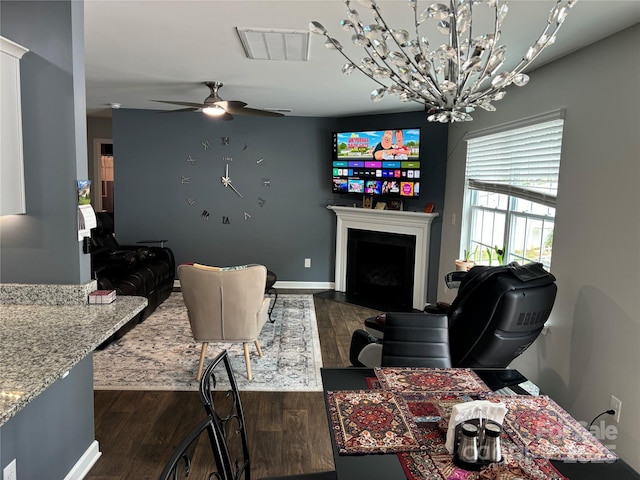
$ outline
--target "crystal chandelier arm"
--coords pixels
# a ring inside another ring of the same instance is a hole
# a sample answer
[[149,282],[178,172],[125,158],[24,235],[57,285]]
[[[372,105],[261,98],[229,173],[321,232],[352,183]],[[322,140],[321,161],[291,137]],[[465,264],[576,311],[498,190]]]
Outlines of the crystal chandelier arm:
[[[357,45],[365,50],[370,60],[377,66],[381,68],[386,68],[391,74],[387,78],[407,94],[406,100],[421,103],[427,101],[435,106],[445,104],[441,101],[435,103],[421,92],[416,90],[409,84],[403,82],[399,72],[399,67],[388,61],[386,55],[382,55],[372,47],[363,24],[357,11],[350,8],[351,0],[345,0],[348,10],[348,16],[357,21],[356,23],[350,22],[347,25],[359,36],[366,40],[366,45]],[[416,72],[420,72],[418,66],[408,55],[404,54],[404,49],[382,17],[381,11],[378,8],[374,0],[359,1],[362,4],[373,11],[373,16],[376,23],[383,32],[391,36],[405,58]],[[428,79],[421,75],[431,94],[435,99],[440,100],[441,94],[438,88],[435,79]],[[374,79],[375,71],[370,74],[361,68],[357,68],[370,78]],[[382,91],[389,91],[389,87],[378,80],[377,83],[383,87]],[[351,64],[357,67],[357,65],[352,61],[342,52],[343,56],[349,60]],[[415,17],[415,6],[413,5],[416,27],[417,25],[417,17]],[[386,42],[383,38],[384,48],[386,48]]]
[[[579,0],[557,0],[555,6],[551,9],[548,20],[542,32],[534,44],[528,50],[523,58],[509,74],[508,79],[505,84],[498,87],[492,87],[488,90],[482,93],[475,101],[494,94],[503,88],[513,83],[513,79],[518,75],[530,64],[535,60],[546,47],[551,44],[562,24],[563,19],[557,19],[563,8],[566,8],[565,13]],[[555,27],[551,35],[546,35],[551,27],[552,23],[556,23]],[[483,74],[487,71],[484,69]]]
[[[344,53],[342,45],[336,40],[329,36],[329,35],[325,28],[317,22],[313,21],[310,24],[310,29],[312,33],[323,35],[335,50],[339,52],[349,63],[352,67],[357,69],[366,76],[381,86],[386,88],[386,85],[375,78],[373,76],[363,69],[353,61]],[[326,42],[325,41],[325,46],[328,46]],[[369,52],[365,48],[365,51]]]
[[[562,25],[564,19],[559,19],[559,16],[563,8],[567,8],[565,12],[573,6],[577,0],[557,0],[556,4],[550,12],[549,18],[543,31],[535,43],[530,48],[525,56],[513,70],[513,74],[515,75],[519,73],[537,58],[546,47],[555,40],[556,33],[557,33]],[[551,35],[546,35],[552,23],[556,24],[554,29]],[[531,54],[530,58],[526,57]]]
[[[475,87],[471,86],[468,93],[464,98],[466,100],[472,94],[481,87],[482,84],[490,78],[487,73],[491,59],[494,55],[501,25],[499,12],[500,4],[499,0],[496,2],[494,14],[494,25],[493,40],[489,46],[483,66],[480,72],[478,73],[477,78],[481,79]],[[474,103],[488,95],[491,95],[499,90],[498,88],[492,88],[474,99]],[[469,28],[469,48],[467,58],[471,55],[472,38],[472,23]],[[471,71],[470,70],[465,79],[464,83],[466,83],[471,75]]]
[[[380,10],[375,2],[371,2],[370,8],[375,12],[374,18],[377,24],[383,28],[383,31],[390,35],[398,48],[404,53],[404,50],[396,38],[391,32],[391,30],[383,18]],[[385,57],[379,57],[385,65],[392,73],[392,77],[389,79],[404,90],[407,90],[416,95],[420,94],[396,79],[398,76],[397,71],[397,67],[387,62]],[[415,67],[415,66],[411,60],[407,55],[404,55],[407,60]]]
[[[442,100],[442,93],[438,86],[437,81],[429,71],[426,77],[421,71],[415,60],[406,54],[403,47],[393,33],[382,16],[381,12],[376,4],[372,3],[370,7],[375,13],[374,17],[377,23],[383,27],[384,31],[388,32],[398,48],[416,72],[419,72],[432,96],[437,100]],[[400,88],[426,100],[433,104],[432,100],[427,98],[419,91],[417,91],[410,86],[398,80],[397,68],[393,64],[389,64],[384,58],[380,58],[384,63],[394,74],[390,79]],[[417,10],[415,2],[409,2],[414,14],[414,22],[416,34],[416,42],[421,52],[422,56],[426,59],[427,57],[419,41],[419,35]],[[417,99],[413,98],[411,100],[420,103]],[[442,106],[442,102],[439,102],[440,106]]]
[[[351,17],[357,19],[357,22],[352,22],[351,27],[356,35],[360,35],[367,39],[368,46],[362,46],[369,58],[379,67],[386,67],[391,73],[389,80],[404,90],[409,92],[415,96],[423,97],[420,93],[415,91],[409,86],[404,84],[398,80],[398,74],[395,66],[387,61],[387,57],[378,53],[374,54],[375,47],[370,47],[371,43],[365,34],[364,26],[357,12],[349,7],[349,0],[345,0]],[[361,72],[387,90],[388,86],[374,77],[372,73],[370,74],[354,62],[346,55],[342,49],[339,49],[341,54],[355,67]],[[374,18],[377,24],[382,27],[385,32],[391,32],[381,15],[376,4],[373,2],[369,6],[375,13]],[[390,35],[401,50],[403,49],[393,34]],[[409,101],[421,102],[415,98],[409,97]],[[326,35],[332,43],[336,46],[336,42]]]
[[461,76],[462,70],[460,60],[461,56],[457,20],[459,14],[455,0],[450,0],[450,9],[455,12],[449,28],[449,45],[456,51],[456,58],[448,60],[449,68],[448,75],[444,75],[446,80],[453,81],[456,85],[456,95],[447,100],[447,106],[450,107],[454,97],[458,97],[461,93],[464,82],[461,82]]
[[[335,49],[352,65],[358,70],[362,73],[381,86],[386,88],[386,85],[375,78],[373,76],[363,69],[343,52],[343,48],[339,42],[332,38],[326,33],[324,35],[328,40],[328,41],[332,43]],[[365,51],[369,52],[365,48]]]
[[[424,79],[429,91],[437,101],[438,105],[432,105],[435,107],[443,107],[443,95],[438,84],[437,77],[434,77],[430,68],[426,77],[420,70],[417,65],[412,63],[417,71],[421,73],[422,78]],[[429,56],[427,52],[424,51],[422,43],[420,40],[419,24],[418,20],[417,5],[417,1],[411,1],[410,4],[413,10],[414,14],[415,40],[423,58],[427,60]],[[421,97],[425,98],[422,94]]]

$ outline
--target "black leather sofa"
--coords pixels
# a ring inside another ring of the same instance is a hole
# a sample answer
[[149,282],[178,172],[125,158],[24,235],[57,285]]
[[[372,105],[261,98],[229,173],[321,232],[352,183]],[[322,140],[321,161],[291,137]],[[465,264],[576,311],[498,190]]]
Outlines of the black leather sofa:
[[175,276],[175,261],[172,249],[162,246],[144,244],[152,241],[141,242],[135,245],[120,245],[117,241],[114,234],[114,223],[113,214],[106,212],[96,212],[97,227],[92,229],[91,244],[91,265],[93,278],[97,280],[98,289],[112,289],[116,291],[116,295],[146,297],[148,301],[147,307],[105,342],[103,346],[121,337],[133,327],[146,319],[172,292]]

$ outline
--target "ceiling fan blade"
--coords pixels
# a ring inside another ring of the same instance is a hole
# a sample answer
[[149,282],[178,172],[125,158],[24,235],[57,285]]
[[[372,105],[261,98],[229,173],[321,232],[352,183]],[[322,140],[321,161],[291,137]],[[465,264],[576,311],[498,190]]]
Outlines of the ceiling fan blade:
[[280,117],[284,116],[284,114],[277,112],[270,111],[251,108],[245,108],[247,107],[232,111],[233,114],[244,115],[262,116],[269,117]]
[[163,110],[158,112],[161,113],[168,113],[187,112],[192,112],[200,110],[198,109],[200,108],[192,107],[188,107],[186,108],[179,109],[173,110]]
[[216,101],[214,104],[221,107],[225,109],[225,111],[232,113],[234,113],[247,105],[245,102],[237,101],[227,101],[219,100],[221,101]]
[[168,104],[179,105],[189,107],[198,108],[203,108],[206,106],[200,103],[189,102],[171,101],[156,100],[152,100],[152,101],[157,102]]

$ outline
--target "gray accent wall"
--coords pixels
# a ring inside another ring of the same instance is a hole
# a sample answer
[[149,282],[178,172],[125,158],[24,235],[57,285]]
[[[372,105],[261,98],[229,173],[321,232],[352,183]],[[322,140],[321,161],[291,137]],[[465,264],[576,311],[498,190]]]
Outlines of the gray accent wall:
[[[113,130],[115,177],[115,227],[117,240],[123,244],[149,239],[167,239],[178,263],[193,262],[225,266],[260,262],[277,274],[279,281],[327,284],[334,281],[336,215],[325,207],[330,204],[360,204],[362,197],[334,196],[331,191],[332,131],[418,127],[422,128],[421,166],[422,170],[421,199],[405,203],[406,210],[423,210],[427,202],[434,202],[436,212],[443,208],[447,135],[447,125],[428,125],[422,113],[342,118],[337,119],[296,117],[269,118],[237,115],[233,121],[224,121],[193,112],[181,113],[121,109],[113,111]],[[431,240],[431,260],[435,266],[439,255],[440,222],[436,220]],[[220,183],[228,163],[231,180],[243,198]],[[433,268],[429,297],[435,300],[437,285],[437,268]],[[311,258],[311,269],[304,268],[304,258]],[[223,144],[223,137],[228,137],[229,144]]]
[[30,283],[75,284],[90,281],[90,258],[83,253],[77,238],[77,198],[76,179],[87,179],[85,94],[84,89],[84,66],[83,3],[75,1],[4,1],[0,2],[1,32],[3,36],[29,49],[20,62],[21,78],[26,214],[0,217],[0,278],[3,283]]
[[[602,441],[640,471],[640,410],[636,407],[640,392],[640,209],[640,63],[638,55],[640,28],[639,24],[532,72],[530,83],[522,89],[512,88],[493,113],[475,112],[473,123],[453,124],[449,130],[449,152],[440,262],[441,276],[451,268],[460,250],[460,221],[452,222],[452,216],[461,219],[466,148],[461,138],[466,133],[566,107],[551,270],[557,278],[558,294],[549,322],[549,335],[541,337],[512,365],[533,381],[577,419],[587,423],[609,408],[612,393],[622,401],[620,424],[615,424],[608,415],[599,420],[613,429]],[[451,299],[454,293],[441,286],[438,296]]]

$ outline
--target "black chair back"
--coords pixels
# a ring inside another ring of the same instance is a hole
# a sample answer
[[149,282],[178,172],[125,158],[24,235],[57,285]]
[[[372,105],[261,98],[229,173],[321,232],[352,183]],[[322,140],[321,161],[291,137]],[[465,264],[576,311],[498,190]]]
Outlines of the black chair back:
[[458,294],[447,313],[449,320],[449,339],[452,364],[456,367],[471,367],[504,368],[532,344],[541,332],[544,325],[550,314],[555,300],[557,289],[554,276],[548,272],[538,263],[519,265],[515,263],[497,267],[474,267],[462,281]]
[[382,354],[381,367],[413,367],[446,368],[452,367],[449,348],[448,320],[446,315],[415,313],[390,312],[386,315],[384,327],[384,339],[382,345]]

